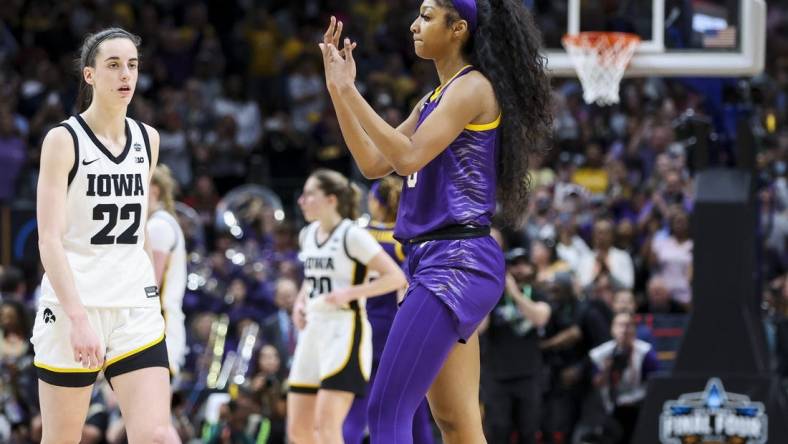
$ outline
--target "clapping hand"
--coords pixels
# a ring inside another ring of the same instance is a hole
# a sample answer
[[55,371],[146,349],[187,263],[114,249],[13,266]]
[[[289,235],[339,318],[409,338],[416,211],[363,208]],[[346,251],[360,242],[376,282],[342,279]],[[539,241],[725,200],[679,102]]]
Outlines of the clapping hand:
[[354,84],[356,73],[356,65],[352,53],[357,44],[353,42],[347,37],[344,40],[342,50],[339,49],[339,42],[343,27],[343,23],[332,16],[328,27],[324,35],[323,40],[319,45],[323,58],[324,66],[326,74],[326,80],[329,91],[334,92],[339,91]]

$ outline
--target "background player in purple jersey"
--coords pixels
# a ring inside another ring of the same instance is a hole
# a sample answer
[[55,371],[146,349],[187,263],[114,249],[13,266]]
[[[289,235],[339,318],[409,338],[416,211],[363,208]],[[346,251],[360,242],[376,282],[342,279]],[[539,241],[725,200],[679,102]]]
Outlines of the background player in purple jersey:
[[[373,184],[368,195],[368,207],[372,219],[367,229],[383,248],[385,252],[401,265],[405,259],[404,247],[394,238],[394,229],[403,181],[395,175],[390,175]],[[372,327],[373,357],[370,384],[374,384],[375,377],[386,342],[397,312],[398,291],[383,296],[368,299],[366,305],[367,316]],[[352,407],[345,420],[343,431],[345,444],[359,444],[363,441],[368,421],[367,408],[369,397],[355,399]],[[427,402],[422,402],[416,413],[413,423],[413,441],[417,444],[430,444],[434,442]],[[370,276],[374,280],[377,276]]]
[[494,306],[504,287],[504,261],[499,247],[488,234],[490,221],[496,209],[496,194],[500,197],[503,220],[515,225],[524,214],[529,185],[527,177],[529,157],[545,148],[551,125],[549,84],[540,51],[540,36],[529,12],[520,0],[425,0],[411,28],[417,56],[434,61],[441,85],[421,101],[403,123],[394,129],[374,111],[354,85],[356,70],[352,54],[355,44],[345,37],[343,49],[338,48],[342,26],[333,18],[321,44],[328,87],[346,143],[366,177],[382,177],[393,171],[406,178],[394,235],[406,245],[409,289],[392,327],[371,394],[369,418],[372,443],[410,443],[413,415],[427,391],[430,407],[446,443],[484,443],[478,400],[479,352],[476,326]]

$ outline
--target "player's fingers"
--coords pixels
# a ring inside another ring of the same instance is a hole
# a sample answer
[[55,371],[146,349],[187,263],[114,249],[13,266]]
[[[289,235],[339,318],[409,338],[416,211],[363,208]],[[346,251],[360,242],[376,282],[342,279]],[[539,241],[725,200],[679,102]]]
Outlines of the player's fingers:
[[350,39],[346,38],[344,42],[343,50],[344,54],[346,60],[350,60],[352,57],[352,52],[355,47],[355,43],[351,43]]
[[104,358],[103,353],[100,349],[99,347],[96,347],[94,354],[93,354],[95,366],[96,368],[100,368],[103,366]]
[[324,42],[326,43],[330,43],[331,39],[333,36],[334,31],[335,21],[336,20],[334,16],[331,16],[329,26],[326,31],[324,35]]
[[90,356],[88,351],[86,347],[80,347],[79,350],[79,356],[78,361],[82,366],[84,368],[88,368],[90,365]]
[[337,47],[338,45],[340,40],[341,34],[343,27],[343,22],[339,21],[337,25],[336,29],[332,38],[332,43],[334,43]]

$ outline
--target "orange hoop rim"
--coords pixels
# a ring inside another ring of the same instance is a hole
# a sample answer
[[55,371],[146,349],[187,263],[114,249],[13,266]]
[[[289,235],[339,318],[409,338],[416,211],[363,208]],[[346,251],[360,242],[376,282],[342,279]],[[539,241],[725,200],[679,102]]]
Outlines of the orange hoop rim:
[[591,45],[592,46],[598,43],[607,45],[611,45],[616,42],[622,42],[626,44],[633,44],[638,43],[642,40],[638,35],[630,33],[617,32],[588,31],[575,34],[567,34],[562,37],[562,43],[576,47]]

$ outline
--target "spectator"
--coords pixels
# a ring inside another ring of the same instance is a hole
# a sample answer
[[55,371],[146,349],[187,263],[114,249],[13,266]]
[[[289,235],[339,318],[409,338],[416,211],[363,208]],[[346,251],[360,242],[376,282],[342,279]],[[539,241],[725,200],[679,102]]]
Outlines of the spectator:
[[262,419],[261,431],[267,431],[267,441],[263,440],[262,442],[279,443],[285,443],[287,403],[286,402],[286,391],[282,376],[283,370],[279,353],[273,345],[263,345],[259,351],[255,369],[250,381],[250,387],[256,399],[260,400]]
[[288,90],[291,101],[291,115],[293,128],[300,133],[308,133],[325,109],[325,89],[322,77],[319,73],[314,60],[304,55],[296,64],[295,70],[289,78],[288,85]]
[[665,282],[662,278],[655,276],[649,280],[647,288],[647,298],[646,302],[638,311],[639,313],[658,314],[680,314],[686,312],[686,308],[681,305],[671,297],[670,291]]
[[262,120],[259,105],[249,95],[249,87],[241,76],[232,75],[227,78],[225,86],[225,96],[218,98],[214,104],[214,114],[220,119],[227,116],[237,125],[237,130],[230,134],[233,138],[227,141],[238,145],[244,152],[248,152],[259,143],[262,136]]
[[29,341],[31,330],[29,314],[21,302],[13,300],[4,300],[0,305],[0,402],[4,407],[0,413],[9,424],[13,433],[11,442],[26,442],[30,437],[30,420],[35,415],[37,407],[37,377],[32,364],[33,360],[33,351]]
[[16,195],[16,182],[27,157],[27,149],[25,140],[16,127],[12,114],[7,109],[0,109],[0,202],[7,202]]
[[162,112],[161,118],[159,163],[166,165],[171,169],[173,176],[177,181],[181,188],[185,187],[192,183],[192,172],[190,147],[188,141],[187,134],[183,126],[183,122],[180,115],[172,105]]
[[678,206],[672,213],[670,220],[670,226],[669,235],[665,237],[657,237],[652,240],[651,252],[652,256],[650,261],[655,272],[654,274],[662,279],[670,294],[672,299],[685,306],[691,302],[692,255],[693,247],[693,242],[690,237],[689,226],[689,218],[686,212]]
[[611,220],[603,219],[595,222],[593,228],[593,252],[581,259],[578,269],[578,280],[581,286],[586,286],[592,283],[600,273],[607,272],[620,287],[631,289],[634,283],[634,268],[632,260],[628,253],[613,246],[613,226]]
[[262,324],[262,338],[265,344],[269,344],[276,348],[279,357],[284,365],[281,366],[285,370],[289,370],[298,335],[298,331],[292,321],[292,308],[299,290],[297,284],[291,279],[283,277],[277,280],[275,289],[274,302],[278,309],[276,312],[265,319]]
[[16,267],[10,266],[5,268],[0,269],[0,301],[8,300],[23,303],[27,303],[27,286],[22,271]]
[[608,172],[604,169],[604,155],[602,143],[597,140],[588,144],[585,155],[585,163],[575,171],[572,177],[572,181],[585,188],[590,192],[594,194],[602,194],[607,190],[609,182]]
[[515,442],[511,439],[513,433],[517,433],[517,443],[536,443],[541,413],[542,383],[542,361],[539,346],[540,331],[547,323],[552,312],[544,296],[535,285],[537,272],[534,264],[530,262],[524,249],[517,248],[507,253],[507,274],[504,294],[481,328],[483,332],[480,339],[484,351],[482,389],[485,408],[485,435],[491,443]]
[[551,239],[533,239],[530,244],[531,251],[530,258],[532,265],[536,267],[536,275],[535,284],[540,285],[547,283],[553,280],[555,274],[559,272],[564,272],[569,270],[569,266],[558,257],[555,240]]
[[263,424],[261,420],[259,403],[247,389],[241,389],[236,399],[230,401],[220,409],[220,422],[211,428],[205,441],[209,444],[257,444],[259,434],[264,431],[261,426]]
[[563,261],[568,264],[569,268],[573,273],[577,273],[582,259],[586,256],[591,254],[591,250],[583,239],[577,233],[577,226],[574,216],[566,213],[559,216],[558,239],[558,243],[556,246],[556,251],[559,258]]
[[552,314],[545,331],[544,338],[540,341],[544,362],[549,369],[549,379],[546,384],[544,398],[544,414],[542,428],[545,443],[558,444],[565,442],[571,437],[576,422],[580,415],[580,407],[587,388],[587,381],[585,375],[585,358],[592,347],[607,340],[609,328],[605,321],[584,308],[577,297],[571,275],[564,273],[558,273],[549,289],[551,310]]
[[593,432],[599,442],[626,444],[630,443],[642,402],[646,395],[646,383],[651,374],[657,370],[657,362],[656,355],[650,344],[635,338],[635,322],[632,314],[620,313],[615,316],[611,331],[613,339],[591,350],[589,354],[594,370],[593,382],[601,398],[607,417],[598,429]]

